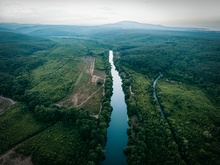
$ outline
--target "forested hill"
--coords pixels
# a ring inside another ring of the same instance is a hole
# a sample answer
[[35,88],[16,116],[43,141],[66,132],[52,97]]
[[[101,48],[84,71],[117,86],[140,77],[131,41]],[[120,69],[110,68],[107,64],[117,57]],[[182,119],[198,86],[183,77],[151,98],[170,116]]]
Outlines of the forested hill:
[[[213,32],[158,32],[160,33],[152,32],[145,33],[135,34],[119,35],[112,39],[112,43],[116,44],[115,48],[120,54],[120,64],[124,65],[137,71],[146,74],[150,76],[154,76],[160,72],[173,79],[183,81],[200,86],[202,89],[206,90],[209,95],[219,104],[219,97],[220,73],[219,69],[220,59],[220,38],[219,33]],[[121,40],[120,38],[125,38],[125,40]]]
[[65,25],[53,25],[31,24],[27,24],[5,23],[0,23],[0,31],[7,31],[11,32],[27,34],[35,36],[82,36],[91,36],[104,33],[108,33],[112,31],[129,30],[137,30],[152,31],[150,30],[157,31],[163,31],[184,32],[189,32],[191,31],[196,32],[200,32],[209,31],[208,29],[200,28],[193,28],[187,27],[189,28],[177,27],[168,27],[160,25],[147,24],[130,21],[123,21],[115,23],[100,25],[91,26],[87,26]]
[[38,42],[43,42],[41,41],[49,42],[50,40],[40,37],[36,37],[28,35],[18,33],[12,32],[10,32],[0,31],[1,38],[0,39],[1,42],[31,42],[29,41]]
[[[129,137],[128,144],[124,151],[127,157],[127,164],[141,165],[146,164],[220,164],[220,104],[220,32],[205,29],[177,28],[170,28],[157,25],[149,25],[132,22],[120,22],[120,23],[96,26],[34,25],[0,23],[0,95],[4,96],[0,98],[0,154],[12,149],[17,152],[5,159],[0,158],[0,162],[4,161],[8,164],[19,154],[32,157],[33,163],[37,165],[54,164],[63,164],[68,165],[77,164],[90,165],[99,164],[104,157],[104,147],[106,143],[107,128],[109,123],[112,109],[110,103],[112,92],[112,77],[109,72],[111,68],[108,59],[108,50],[114,50],[114,62],[123,82],[123,87],[129,118],[128,122],[130,127],[127,132]],[[8,97],[16,101],[10,101],[15,105],[2,109],[5,99],[10,106],[9,99],[3,97]],[[161,74],[155,89],[152,87],[154,80]],[[153,90],[157,91],[158,103],[153,96]],[[166,116],[161,119],[159,105]]]
[[[129,143],[125,150],[128,160],[128,164],[219,164],[220,150],[219,136],[220,110],[220,69],[220,39],[219,32],[203,31],[165,31],[143,30],[137,30],[125,29],[127,30],[113,31],[110,34],[106,33],[107,39],[101,37],[98,39],[111,43],[116,55],[115,60],[116,66],[123,80],[123,87],[128,110],[130,128],[128,131],[129,139]],[[155,101],[153,94],[153,82],[161,73],[163,75],[158,81],[156,88],[159,102]],[[165,116],[164,120],[160,114],[160,110],[158,102]]]
[[0,63],[1,67],[0,72],[0,80],[1,78],[0,91],[1,95],[13,97],[17,95],[22,95],[24,91],[28,86],[29,78],[27,73],[28,73],[35,68],[41,65],[45,61],[40,58],[37,58],[31,55],[38,51],[42,51],[55,46],[54,42],[48,39],[21,34],[16,33],[12,32],[0,32],[0,59],[1,57]]
[[[16,24],[11,24],[6,27],[0,29],[0,102],[0,162],[4,164],[13,164],[14,161],[25,161],[23,156],[27,157],[31,155],[33,163],[38,165],[53,164],[98,164],[103,157],[106,135],[106,131],[110,118],[111,111],[110,100],[112,89],[112,81],[109,72],[110,68],[107,59],[108,54],[105,45],[94,40],[77,38],[58,38],[50,36],[34,36],[17,32],[24,27]],[[9,154],[4,154],[9,150],[11,150]],[[11,154],[15,154],[12,160]],[[22,154],[23,159],[18,153]]]
[[[7,56],[7,57],[19,55],[19,54],[23,56],[24,55],[29,55],[36,51],[43,50],[48,48],[48,46],[50,47],[54,46],[55,42],[54,44],[51,40],[39,37],[36,37],[28,35],[11,32],[0,32],[0,37],[1,35],[0,41],[1,45],[0,46],[0,56]],[[8,51],[9,48],[12,51]]]

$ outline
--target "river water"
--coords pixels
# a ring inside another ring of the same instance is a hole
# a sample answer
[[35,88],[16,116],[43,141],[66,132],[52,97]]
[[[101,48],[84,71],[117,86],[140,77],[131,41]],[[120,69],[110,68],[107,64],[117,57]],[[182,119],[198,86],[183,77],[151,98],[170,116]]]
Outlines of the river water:
[[106,152],[105,155],[106,159],[102,162],[102,165],[125,165],[126,163],[126,158],[123,153],[124,146],[125,148],[126,146],[128,141],[128,137],[126,132],[129,126],[128,125],[127,106],[126,106],[124,93],[122,89],[122,81],[117,70],[116,69],[113,60],[113,51],[109,50],[109,61],[111,65],[111,72],[113,79],[113,94],[111,98],[111,105],[113,109],[111,116],[111,120],[109,126],[107,130],[107,143],[105,148]]

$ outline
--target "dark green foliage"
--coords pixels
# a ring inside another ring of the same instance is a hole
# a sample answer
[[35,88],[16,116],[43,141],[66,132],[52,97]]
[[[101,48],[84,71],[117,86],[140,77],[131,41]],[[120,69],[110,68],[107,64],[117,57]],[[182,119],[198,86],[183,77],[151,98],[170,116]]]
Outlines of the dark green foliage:
[[[19,143],[25,141],[16,151],[25,155],[32,155],[32,159],[35,165],[54,164],[99,164],[104,154],[103,149],[106,142],[106,130],[109,122],[112,109],[110,103],[112,92],[112,78],[110,72],[111,67],[108,61],[108,52],[104,48],[113,48],[115,55],[115,64],[123,81],[123,88],[127,105],[130,127],[127,132],[129,137],[128,146],[123,150],[127,157],[127,164],[200,164],[219,164],[219,125],[220,121],[219,108],[220,77],[219,66],[220,41],[219,32],[196,32],[135,30],[129,29],[102,29],[93,32],[83,27],[43,26],[23,27],[16,29],[25,33],[42,36],[61,36],[58,38],[52,37],[48,39],[9,32],[0,32],[0,94],[11,97],[26,104],[13,107],[0,117],[1,141],[0,149],[2,153]],[[82,109],[70,109],[58,107],[53,105],[70,93],[81,74],[81,61],[83,56],[90,56],[97,57],[96,69],[105,70],[107,75],[105,83],[105,92],[102,101],[102,108],[98,119],[91,117],[89,111]],[[166,117],[165,120],[161,118],[158,105],[152,95],[153,91],[152,84],[159,72],[163,73],[165,78],[159,81],[164,82],[158,85],[158,97]],[[88,38],[80,38],[85,36]]]
[[[96,164],[99,163],[104,153],[103,148],[105,144],[106,131],[106,126],[104,127],[101,126],[101,119],[96,119],[90,116],[88,111],[72,109],[60,109],[59,120],[60,122],[42,132],[31,139],[27,140],[24,145],[23,145],[17,149],[17,152],[27,155],[32,154],[32,158],[34,163],[39,165],[48,164],[74,164],[87,164],[87,162],[92,161]],[[47,113],[46,117],[51,116],[45,119],[47,122],[55,119],[57,112],[47,109],[44,107],[37,106],[35,110],[43,111],[39,113]]]
[[4,95],[13,97],[19,101],[22,95],[23,95],[25,90],[30,87],[30,71],[43,64],[44,61],[40,58],[35,58],[37,57],[32,56],[34,52],[40,51],[52,48],[55,44],[55,43],[47,39],[37,37],[33,37],[21,34],[14,33],[8,32],[0,32],[1,39],[0,40],[0,76],[1,78],[0,93]]
[[28,109],[31,111],[35,111],[34,110],[37,105],[41,105],[48,106],[50,105],[50,101],[46,98],[45,99],[44,95],[41,95],[41,93],[37,91],[27,91],[24,96],[23,99],[26,103],[28,105]]
[[0,120],[0,147],[0,154],[2,154],[14,146],[33,136],[44,129],[48,125],[44,125],[40,123],[37,123],[35,119],[32,114],[24,110],[26,109],[25,105],[19,104],[20,105],[15,105],[7,110],[4,114],[1,115]]
[[[0,57],[10,58],[26,56],[32,55],[33,53],[34,52],[47,49],[52,47],[54,44],[53,42],[48,39],[46,39],[38,37],[34,37],[26,35],[16,33],[6,32],[0,32],[1,39],[0,40],[1,45],[0,46]],[[10,50],[10,51],[7,50],[11,49]]]
[[34,112],[35,118],[39,121],[46,123],[55,123],[60,120],[63,116],[62,112],[57,108],[59,107],[47,107],[47,108],[43,105],[37,105],[35,108]]
[[[141,35],[128,34],[127,38],[132,40],[123,40],[118,41],[113,39],[118,45],[114,48],[119,52],[119,56],[116,56],[116,65],[122,79],[128,111],[130,128],[128,131],[129,140],[128,145],[124,151],[128,159],[127,164],[194,164],[198,163],[203,164],[215,164],[219,162],[219,149],[219,136],[217,125],[213,125],[214,121],[219,120],[214,115],[219,116],[219,78],[219,69],[220,65],[219,50],[220,40],[218,34],[214,37],[214,32],[199,32],[195,33],[187,32],[177,32],[173,33],[165,32],[156,33],[146,32]],[[153,81],[160,71],[166,77],[158,82],[165,81],[171,85],[163,83],[157,90],[160,103],[165,115],[165,119],[161,119],[159,108],[153,97]],[[125,35],[119,35],[118,38],[124,36]],[[178,86],[176,82],[181,82]],[[131,87],[132,91],[128,88]]]
[[[106,130],[110,120],[111,108],[109,103],[112,92],[112,81],[110,73],[110,67],[107,59],[108,55],[107,50],[104,54],[104,45],[92,40],[78,39],[59,39],[53,38],[53,41],[37,37],[13,33],[1,33],[2,37],[0,40],[1,44],[0,49],[0,94],[11,97],[25,104],[23,107],[17,107],[12,115],[5,117],[7,113],[0,117],[1,127],[1,139],[0,151],[3,153],[21,142],[26,141],[16,151],[25,155],[32,155],[33,164],[98,164],[102,158],[104,153],[103,149],[105,145],[107,133]],[[55,103],[70,93],[83,69],[81,65],[82,57],[88,55],[97,57],[97,63],[96,67],[101,70],[105,70],[109,78],[105,87],[106,94],[103,98],[102,107],[103,109],[99,115],[99,119],[93,118],[88,110],[80,109],[69,109],[56,106]]]
[[[220,46],[220,41],[217,33],[215,38],[213,38],[214,32],[201,32],[201,37],[197,36],[200,32],[194,33],[179,33],[169,34],[168,31],[160,34],[144,33],[141,37],[139,36],[132,38],[132,41],[128,42],[126,41],[121,43],[119,48],[116,49],[120,52],[120,64],[128,67],[140,73],[146,74],[152,77],[160,72],[161,72],[168,77],[172,77],[172,79],[184,81],[188,83],[198,85],[211,96],[215,96],[211,98],[217,103],[219,103],[219,84],[220,76],[219,67],[220,59],[219,55],[220,51],[219,44]],[[135,42],[136,47],[125,49],[129,45],[133,45],[133,42]],[[206,35],[204,38],[204,33]]]

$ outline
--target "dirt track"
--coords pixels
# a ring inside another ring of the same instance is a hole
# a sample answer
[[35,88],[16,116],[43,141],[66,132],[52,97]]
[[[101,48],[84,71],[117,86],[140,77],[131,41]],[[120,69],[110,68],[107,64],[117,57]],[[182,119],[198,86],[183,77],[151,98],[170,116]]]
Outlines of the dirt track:
[[9,107],[17,103],[18,102],[13,101],[12,99],[1,96],[0,97],[0,116],[3,112],[4,114],[4,110]]
[[[88,106],[89,105],[94,108],[95,107],[99,109],[101,108],[101,104],[99,107],[90,100],[93,98],[97,98],[97,95],[101,90],[101,94],[98,98],[103,96],[100,96],[106,94],[104,93],[104,89],[105,79],[106,75],[104,71],[96,70],[95,67],[95,58],[93,57],[82,57],[81,73],[75,82],[73,86],[73,92],[65,98],[57,103],[56,105],[59,106],[75,107],[79,107],[83,108]],[[96,112],[97,118],[100,112],[100,110],[98,114]],[[86,79],[87,81],[84,80]]]
[[33,165],[32,160],[31,162],[31,157],[26,157],[20,154],[17,154],[15,151],[16,148],[20,146],[21,145],[17,145],[17,146],[12,149],[11,149],[4,154],[2,155],[0,155],[0,165]]

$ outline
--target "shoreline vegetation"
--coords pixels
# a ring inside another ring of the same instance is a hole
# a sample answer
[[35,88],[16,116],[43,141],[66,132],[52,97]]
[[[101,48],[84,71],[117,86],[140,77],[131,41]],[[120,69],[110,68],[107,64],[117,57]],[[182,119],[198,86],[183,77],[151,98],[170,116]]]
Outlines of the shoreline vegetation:
[[[103,149],[106,142],[106,131],[110,118],[111,111],[110,100],[112,89],[112,81],[110,73],[110,66],[107,59],[108,54],[106,50],[95,41],[78,39],[65,40],[59,39],[41,39],[21,34],[13,34],[5,33],[6,41],[2,39],[1,52],[1,73],[4,79],[1,89],[2,94],[17,100],[17,104],[10,106],[15,103],[11,100],[1,98],[4,102],[7,101],[8,105],[0,117],[0,128],[1,132],[0,139],[0,162],[4,164],[8,163],[45,164],[96,164],[103,159],[104,151]],[[23,51],[22,46],[34,45],[27,54],[23,56]],[[47,47],[38,48],[45,41],[52,44]],[[7,46],[13,43],[15,44],[14,49],[8,52]],[[71,103],[76,93],[78,97],[78,104]],[[7,66],[10,60],[12,66]],[[8,150],[14,150],[5,154]],[[18,159],[24,159],[19,163]],[[5,55],[6,51],[10,56]],[[63,103],[57,106],[56,103]],[[20,41],[15,42],[15,38]],[[32,42],[27,42],[30,38]],[[66,97],[71,99],[66,101]]]
[[[130,127],[128,131],[129,140],[128,145],[124,151],[128,159],[128,165],[133,163],[140,164],[207,164],[217,164],[220,162],[219,158],[220,150],[218,149],[220,145],[219,140],[219,123],[220,119],[219,108],[219,82],[215,78],[219,73],[217,69],[218,64],[213,61],[215,60],[219,61],[218,53],[219,49],[214,49],[210,52],[211,47],[217,47],[215,41],[220,42],[220,40],[214,40],[203,38],[177,38],[179,39],[172,38],[173,42],[168,42],[158,43],[156,42],[170,38],[166,35],[164,39],[159,38],[151,38],[141,39],[140,45],[137,44],[138,38],[136,42],[137,47],[129,47],[128,42],[121,43],[115,51],[118,51],[118,57],[116,60],[116,65],[123,80],[123,87],[128,108],[129,121]],[[157,85],[157,96],[166,119],[161,118],[160,109],[153,96],[153,89],[152,85],[159,71],[164,73]],[[196,40],[195,46],[183,44],[188,40]],[[169,49],[174,45],[177,45],[180,43],[183,45],[175,46],[173,51]],[[204,49],[201,50],[201,45],[205,44],[207,39],[208,45],[204,45]],[[210,79],[205,79],[204,70],[207,74],[206,75]],[[130,86],[135,94],[131,95]],[[146,41],[146,46],[145,48],[143,42]],[[207,56],[212,57],[208,61]],[[186,47],[192,47],[190,50]]]
[[[67,26],[61,27],[41,25],[28,26],[12,24],[4,24],[4,28],[0,29],[0,92],[1,96],[0,101],[0,163],[12,163],[20,159],[26,161],[25,156],[35,165],[55,164],[75,164],[90,165],[99,164],[104,158],[107,130],[112,110],[110,99],[113,91],[112,86],[111,66],[108,61],[108,49],[113,50],[115,54],[114,63],[122,79],[128,113],[128,144],[124,150],[128,165],[135,164],[189,164],[220,164],[220,69],[220,33],[211,31],[185,30],[162,30],[102,27],[97,28],[77,27],[71,28]],[[152,85],[160,72],[164,74],[157,83],[157,97],[166,118],[161,118],[160,109],[153,95],[154,90]],[[16,147],[15,151],[3,159],[2,154]]]

